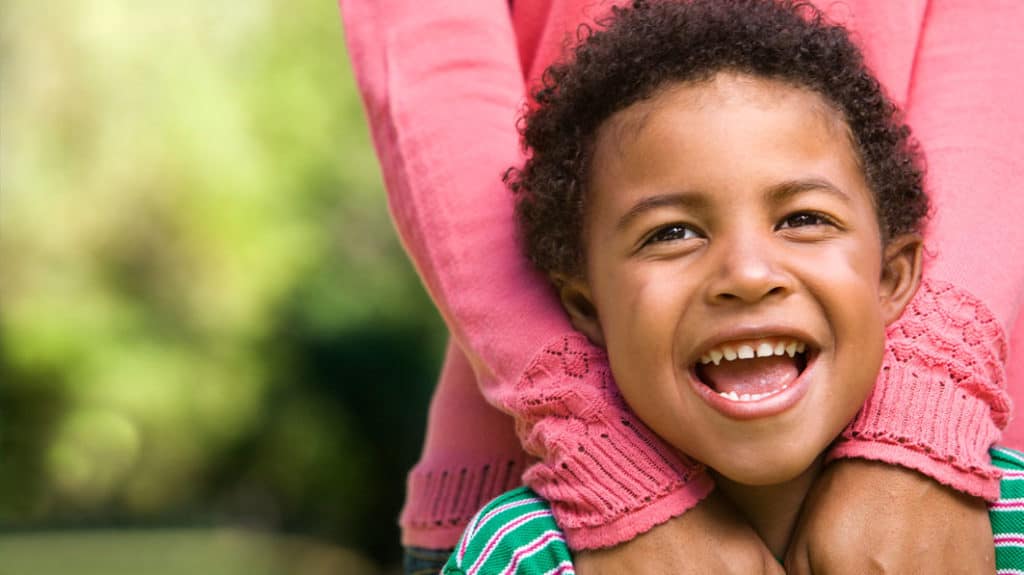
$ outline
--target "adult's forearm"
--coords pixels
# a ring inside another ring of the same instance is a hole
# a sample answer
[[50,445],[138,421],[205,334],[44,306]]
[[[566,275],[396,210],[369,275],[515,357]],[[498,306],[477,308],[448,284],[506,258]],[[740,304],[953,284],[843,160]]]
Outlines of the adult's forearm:
[[609,380],[605,355],[572,330],[550,287],[519,253],[513,217],[513,199],[500,180],[503,171],[520,161],[519,139],[514,127],[524,91],[515,38],[504,2],[341,2],[350,49],[385,177],[390,207],[400,235],[432,297],[475,370],[486,399],[515,418],[516,430],[527,451],[540,460],[526,473],[527,482],[550,501],[572,547],[614,546],[693,506],[710,491],[711,483],[702,468],[679,455],[632,417]]
[[991,499],[998,495],[997,471],[988,463],[987,448],[998,439],[1008,420],[1009,402],[1006,390],[1007,335],[1017,316],[1024,293],[1024,231],[1016,222],[1024,208],[1020,182],[1024,176],[1024,109],[1014,100],[1024,85],[1017,71],[1024,68],[1024,52],[1016,38],[1015,25],[1024,19],[1024,6],[1014,2],[971,4],[947,0],[931,1],[918,42],[906,103],[907,118],[927,156],[928,175],[926,181],[935,209],[927,237],[926,284],[905,316],[890,331],[886,362],[875,392],[832,453],[833,457],[866,457],[915,468],[959,490]]

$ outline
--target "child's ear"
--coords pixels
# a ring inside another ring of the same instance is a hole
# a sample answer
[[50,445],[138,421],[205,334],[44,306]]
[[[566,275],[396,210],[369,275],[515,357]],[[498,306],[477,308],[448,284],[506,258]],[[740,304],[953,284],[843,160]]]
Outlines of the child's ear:
[[605,345],[603,334],[588,284],[582,278],[569,276],[562,274],[552,274],[551,278],[558,292],[562,305],[568,314],[574,328],[588,337],[591,342],[601,347]]
[[897,320],[918,289],[922,272],[922,238],[917,234],[902,234],[891,240],[885,247],[883,253],[883,264],[879,294],[882,306],[883,316],[887,325]]

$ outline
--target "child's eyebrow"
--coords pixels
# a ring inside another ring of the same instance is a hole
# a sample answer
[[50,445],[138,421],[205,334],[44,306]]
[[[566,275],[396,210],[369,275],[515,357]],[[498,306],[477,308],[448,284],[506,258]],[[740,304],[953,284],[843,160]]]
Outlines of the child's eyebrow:
[[624,230],[638,217],[645,212],[664,207],[679,207],[688,208],[698,211],[707,211],[709,202],[703,194],[692,192],[680,192],[655,195],[643,198],[631,207],[619,220],[616,226],[617,231]]
[[800,179],[783,181],[766,189],[764,198],[771,203],[782,203],[799,194],[811,191],[821,191],[833,196],[847,204],[851,202],[850,196],[845,192],[824,178],[811,177]]

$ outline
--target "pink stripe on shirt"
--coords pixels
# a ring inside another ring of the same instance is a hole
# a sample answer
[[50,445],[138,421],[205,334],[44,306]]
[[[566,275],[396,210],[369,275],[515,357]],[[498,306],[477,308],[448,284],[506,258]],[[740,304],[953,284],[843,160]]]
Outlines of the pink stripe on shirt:
[[519,549],[514,555],[510,564],[503,573],[505,575],[515,574],[521,561],[525,558],[541,549],[553,541],[564,541],[564,536],[558,531],[551,530],[544,533],[536,540],[527,546]]
[[550,510],[539,510],[522,516],[511,522],[503,527],[492,537],[479,557],[467,571],[467,575],[475,575],[486,562],[491,554],[503,537],[516,528],[529,521],[542,516],[550,516]]
[[993,503],[988,507],[992,510],[1017,510],[1024,509],[1024,498],[1014,498],[1010,499],[1004,499]]
[[1016,533],[1011,533],[1007,534],[1001,534],[994,537],[995,546],[1024,546],[1024,534]]
[[484,515],[479,517],[467,527],[465,536],[463,537],[458,556],[461,564],[464,557],[467,547],[468,540],[476,535],[478,529],[499,513],[515,508],[534,503],[540,503],[544,501],[539,498],[529,498],[531,499],[521,500],[499,506]]

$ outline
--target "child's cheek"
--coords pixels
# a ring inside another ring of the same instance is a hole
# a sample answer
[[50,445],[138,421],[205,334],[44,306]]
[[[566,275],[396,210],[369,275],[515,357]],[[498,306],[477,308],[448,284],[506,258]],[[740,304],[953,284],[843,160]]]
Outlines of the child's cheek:
[[686,293],[685,282],[671,266],[648,262],[622,267],[619,274],[612,278],[614,287],[602,303],[608,310],[602,310],[602,317],[609,319],[604,325],[609,351],[650,376],[663,376],[671,374],[676,367],[677,337],[686,307]]

